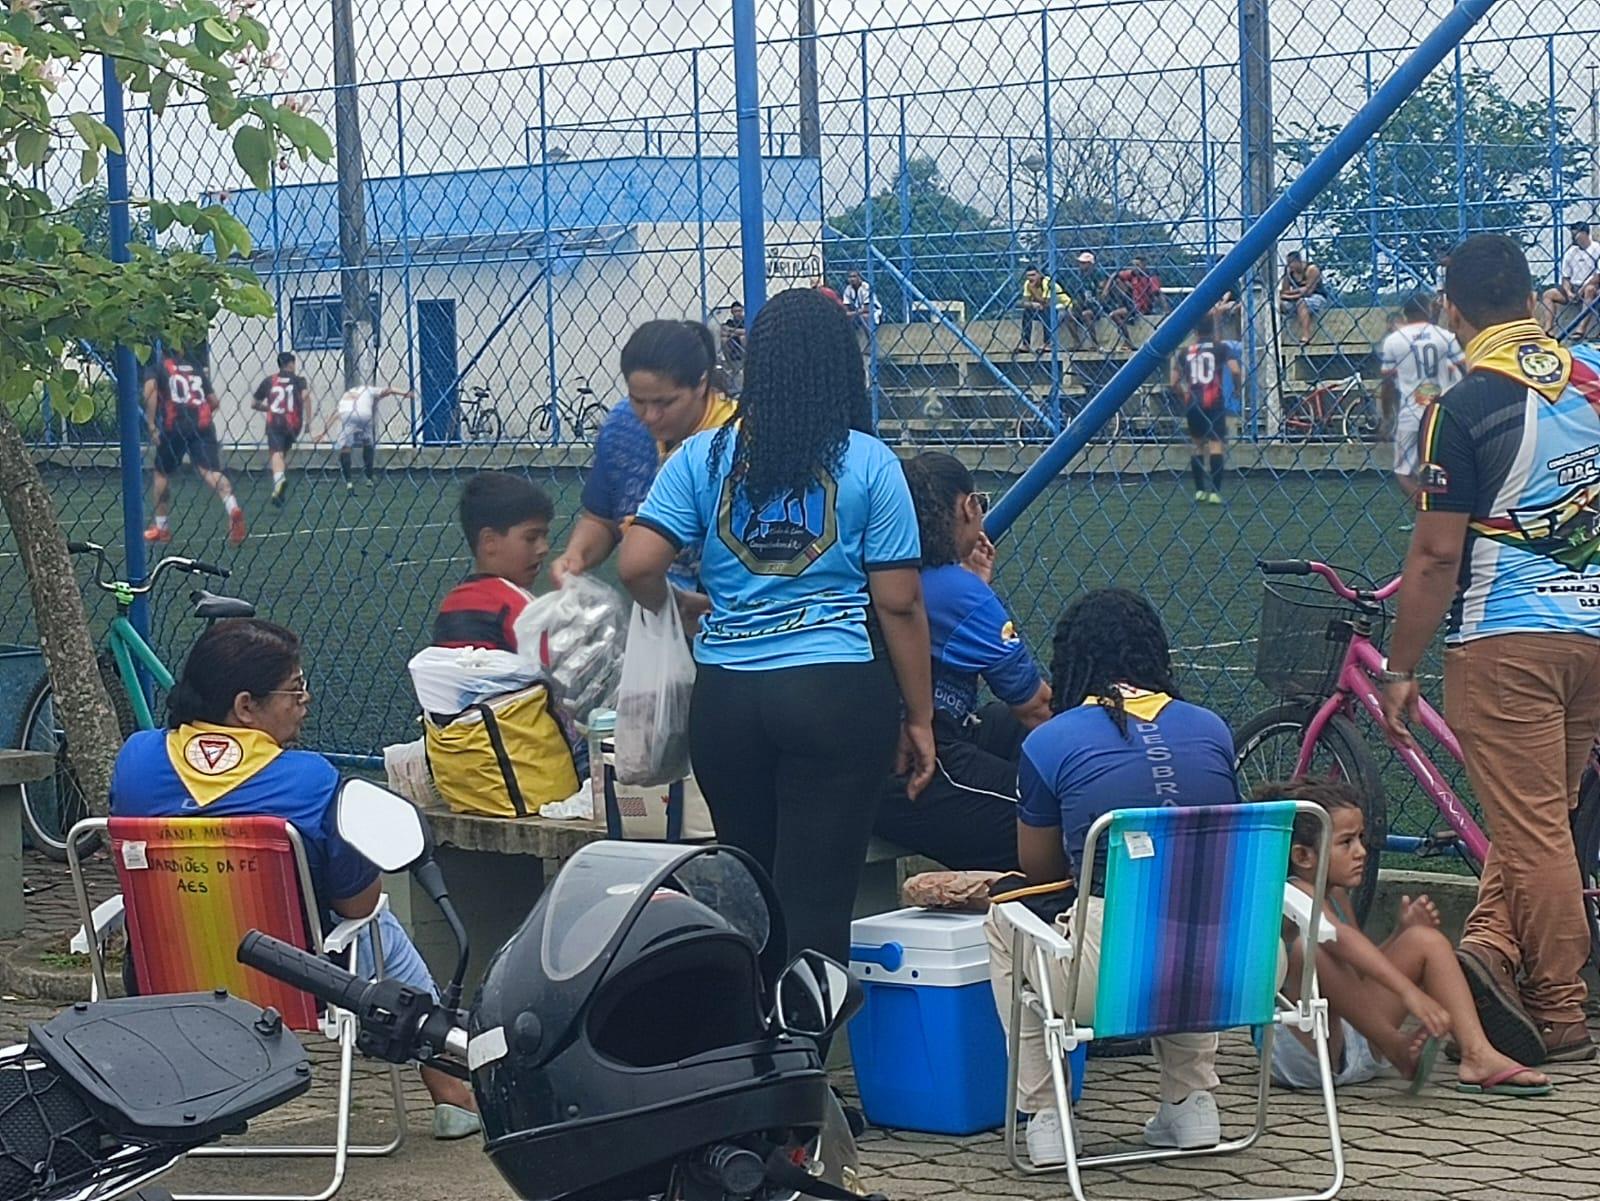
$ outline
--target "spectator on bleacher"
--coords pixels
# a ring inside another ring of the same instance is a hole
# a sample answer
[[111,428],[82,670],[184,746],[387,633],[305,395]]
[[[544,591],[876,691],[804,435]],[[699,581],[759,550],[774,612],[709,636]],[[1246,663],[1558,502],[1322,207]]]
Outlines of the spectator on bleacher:
[[914,795],[925,789],[934,772],[930,646],[919,573],[920,548],[915,511],[896,455],[869,433],[871,411],[857,338],[843,310],[806,288],[773,295],[751,324],[745,391],[734,422],[693,438],[664,465],[623,542],[618,575],[638,604],[658,611],[670,598],[666,575],[681,547],[704,544],[701,576],[711,607],[695,641],[696,674],[688,729],[692,767],[710,808],[718,840],[752,854],[772,876],[787,924],[791,953],[809,947],[843,961],[848,957],[851,911],[885,777],[900,763]]
[[1578,221],[1570,226],[1571,243],[1562,259],[1558,284],[1543,293],[1544,328],[1550,335],[1560,338],[1563,332],[1558,324],[1561,307],[1569,305],[1581,305],[1580,312],[1569,333],[1576,340],[1583,340],[1594,326],[1596,319],[1595,305],[1600,294],[1600,248],[1592,241],[1589,222]]
[[1531,271],[1519,243],[1499,234],[1470,237],[1453,251],[1446,296],[1447,322],[1466,346],[1468,374],[1424,414],[1420,437],[1419,512],[1403,571],[1384,684],[1383,717],[1390,732],[1408,746],[1419,699],[1415,675],[1441,621],[1450,615],[1444,660],[1446,716],[1464,751],[1467,772],[1493,843],[1459,949],[1487,1034],[1498,1050],[1525,1065],[1593,1058],[1581,973],[1590,949],[1584,900],[1569,867],[1575,852],[1570,820],[1589,750],[1600,733],[1600,610],[1591,606],[1600,577],[1594,549],[1600,481],[1595,459],[1600,423],[1589,394],[1600,367],[1600,347],[1563,348],[1534,321]]
[[1435,278],[1432,300],[1431,320],[1437,324],[1443,321],[1443,304],[1450,261],[1450,253],[1448,248],[1440,247],[1434,250]]
[[1134,256],[1131,267],[1122,269],[1106,281],[1104,298],[1110,309],[1108,317],[1118,331],[1120,348],[1133,349],[1129,325],[1135,315],[1152,320],[1164,312],[1166,307],[1159,274],[1148,269],[1144,256]]
[[[342,780],[339,771],[319,753],[294,748],[309,713],[312,698],[298,635],[284,627],[255,617],[220,621],[202,634],[187,656],[179,680],[167,698],[167,729],[132,733],[116,757],[109,803],[112,816],[170,818],[204,815],[217,820],[247,816],[276,817],[292,827],[303,845],[314,895],[304,900],[318,906],[329,922],[371,915],[382,891],[380,871],[338,833],[335,806]],[[357,972],[369,979],[376,975],[372,928],[381,940],[384,975],[438,997],[430,971],[393,912],[384,909],[357,941]],[[422,1079],[434,1101],[433,1134],[438,1139],[462,1138],[481,1129],[470,1087],[437,1068],[422,1067]],[[133,992],[137,992],[137,965],[124,974]]]
[[722,358],[727,378],[727,394],[731,397],[736,397],[740,390],[745,354],[746,332],[746,322],[744,306],[740,301],[734,301],[729,304],[727,318],[721,323],[720,334]]
[[1077,256],[1075,269],[1068,273],[1062,284],[1062,289],[1067,294],[1068,306],[1065,315],[1066,330],[1073,350],[1081,349],[1085,339],[1091,348],[1098,349],[1096,322],[1106,312],[1103,297],[1107,282],[1106,274],[1097,266],[1095,254],[1085,250]]
[[[930,451],[902,464],[916,510],[922,553],[921,581],[929,625],[933,665],[934,725],[938,768],[931,783],[914,801],[907,796],[905,779],[893,776],[884,794],[874,831],[881,837],[956,870],[1014,871],[1017,866],[1017,767],[1024,735],[1050,717],[1049,687],[991,585],[995,549],[982,530],[988,503],[965,466],[951,455]],[[996,700],[979,706],[980,678]]]
[[1036,266],[1028,265],[1025,269],[1021,287],[1022,331],[1017,353],[1027,353],[1031,348],[1033,328],[1036,322],[1042,326],[1043,337],[1039,349],[1040,354],[1053,343],[1059,320],[1068,303],[1065,293]]
[[1405,301],[1401,322],[1385,337],[1380,349],[1382,427],[1394,430],[1394,476],[1408,500],[1417,494],[1419,467],[1417,444],[1423,411],[1459,380],[1466,363],[1456,336],[1430,322],[1431,298],[1417,292]]
[[[1114,809],[1151,805],[1220,805],[1238,802],[1233,737],[1221,716],[1180,699],[1172,676],[1169,644],[1159,616],[1144,597],[1120,588],[1086,593],[1069,606],[1056,626],[1052,655],[1051,706],[1056,715],[1028,735],[1021,754],[1018,841],[1020,865],[1028,886],[1044,893],[1051,882],[1075,880],[1077,903],[1089,905],[1075,1019],[1093,1024],[1104,905],[1104,845],[1093,865],[1082,862],[1087,832],[1096,819]],[[1221,1130],[1215,1098],[1217,1035],[1176,1034],[1153,1040],[1161,1080],[1159,1112],[1143,1126],[1149,1146],[1197,1149],[1217,1145]],[[1041,1020],[1025,1010],[1018,1065],[1019,1108],[1030,1114],[1026,1137],[1029,1158],[1036,1167],[1053,1166],[1065,1162],[1062,1134],[1051,1100],[1051,1067]],[[991,979],[1002,1024],[1009,1024],[1013,965],[1011,925],[995,907],[987,922]],[[1064,999],[1068,961],[1053,964],[1050,985],[1059,1005]],[[1071,933],[1072,908],[1053,916],[1062,935]]]
[[853,270],[848,273],[846,286],[840,299],[855,329],[870,336],[873,329],[882,319],[881,306],[860,272]]
[[1287,255],[1279,295],[1279,311],[1286,317],[1293,316],[1297,320],[1299,339],[1302,345],[1310,341],[1314,319],[1327,309],[1330,303],[1320,267],[1304,259],[1300,251],[1290,251]]
[[[736,406],[727,396],[710,331],[700,322],[654,319],[637,328],[622,348],[620,366],[628,392],[627,401],[615,407],[596,437],[593,461],[581,492],[581,512],[562,553],[551,565],[551,577],[558,587],[567,576],[587,573],[602,564],[619,544],[624,530],[644,501],[662,463],[694,433],[720,427],[732,417]],[[707,609],[698,581],[699,547],[686,545],[669,575],[686,620],[697,617]]]
[[1235,281],[1209,311],[1216,323],[1215,328],[1218,337],[1238,339],[1242,336],[1242,303],[1240,298],[1243,294],[1243,285]]

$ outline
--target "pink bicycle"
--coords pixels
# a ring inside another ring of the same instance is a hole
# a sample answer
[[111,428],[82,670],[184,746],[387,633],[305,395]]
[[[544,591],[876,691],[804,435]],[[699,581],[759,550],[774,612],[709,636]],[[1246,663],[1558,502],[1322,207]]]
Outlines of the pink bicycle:
[[[1236,767],[1246,793],[1262,782],[1303,775],[1347,781],[1363,796],[1369,849],[1424,854],[1455,853],[1479,873],[1489,849],[1488,838],[1442,772],[1420,747],[1402,747],[1384,728],[1376,674],[1382,670],[1381,635],[1388,615],[1386,602],[1399,590],[1399,577],[1380,587],[1352,588],[1330,565],[1306,560],[1262,561],[1257,565],[1266,578],[1255,675],[1284,702],[1247,721],[1236,736]],[[1364,715],[1449,828],[1419,837],[1389,837],[1384,776],[1357,720]],[[1572,820],[1594,958],[1600,964],[1600,759],[1593,752]],[[1460,744],[1439,712],[1424,697],[1419,710],[1421,729],[1460,763]],[[1364,922],[1377,884],[1379,854],[1369,855],[1362,883],[1352,898]],[[1302,584],[1284,578],[1314,576],[1324,584]]]

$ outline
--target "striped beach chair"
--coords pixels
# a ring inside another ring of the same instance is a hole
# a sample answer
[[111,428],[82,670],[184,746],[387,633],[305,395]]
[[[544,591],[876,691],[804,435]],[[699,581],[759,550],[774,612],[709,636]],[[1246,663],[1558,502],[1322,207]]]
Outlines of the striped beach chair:
[[[1344,1163],[1328,1049],[1329,1014],[1316,986],[1313,955],[1306,955],[1298,1004],[1289,1002],[1279,991],[1279,958],[1285,917],[1300,925],[1309,944],[1331,940],[1333,929],[1319,920],[1326,886],[1320,873],[1311,898],[1285,881],[1295,815],[1310,814],[1320,823],[1324,869],[1330,825],[1324,810],[1306,802],[1276,801],[1216,807],[1165,807],[1120,810],[1101,816],[1087,834],[1083,863],[1092,864],[1103,845],[1106,859],[1101,955],[1092,1028],[1058,1014],[1074,1014],[1081,973],[1071,948],[1082,941],[1088,906],[1076,907],[1068,940],[1017,902],[1000,906],[1013,928],[1014,976],[1008,1054],[1012,1065],[1006,1134],[1011,1163],[1025,1174],[1065,1170],[1076,1201],[1085,1201],[1081,1168],[1237,1152],[1253,1145],[1266,1130],[1272,1043],[1277,1026],[1288,1026],[1312,1035],[1317,1051],[1332,1159],[1332,1181],[1323,1191],[1285,1195],[1272,1201],[1321,1201],[1336,1196],[1344,1180]],[[1098,1038],[1127,1039],[1225,1030],[1248,1026],[1260,1031],[1260,1064],[1254,1126],[1244,1137],[1199,1150],[1134,1149],[1081,1157],[1070,1105],[1070,1052]],[[1067,1144],[1065,1168],[1035,1169],[1023,1160],[1018,1146],[1017,1063],[1023,1010],[1032,1010],[1044,1025],[1055,1104]],[[1068,961],[1065,997],[1052,996],[1051,961]]]
[[[245,934],[255,928],[302,949],[318,948],[354,970],[357,938],[389,904],[383,895],[371,915],[341,922],[325,933],[317,907],[303,845],[296,830],[278,817],[96,818],[77,823],[68,838],[68,860],[84,924],[72,948],[91,957],[91,998],[108,995],[103,950],[107,936],[124,928],[140,995],[180,994],[224,989],[259,1006],[276,1008],[290,1030],[320,1034],[340,1045],[335,1139],[332,1145],[302,1146],[223,1145],[203,1148],[192,1154],[231,1157],[332,1157],[332,1183],[315,1195],[209,1194],[194,1201],[328,1201],[342,1185],[349,1156],[388,1155],[402,1146],[406,1123],[401,1068],[388,1066],[395,1135],[381,1146],[350,1143],[356,1021],[347,1011],[324,1007],[309,994],[238,963],[236,951]],[[121,893],[91,910],[78,854],[83,838],[98,831],[108,835]],[[373,925],[374,958],[381,977],[383,960],[381,941]]]

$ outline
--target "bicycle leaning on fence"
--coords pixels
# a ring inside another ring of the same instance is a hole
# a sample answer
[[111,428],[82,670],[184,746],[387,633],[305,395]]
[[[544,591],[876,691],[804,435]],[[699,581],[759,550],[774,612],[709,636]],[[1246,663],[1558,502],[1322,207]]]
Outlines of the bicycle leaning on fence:
[[[170,691],[174,676],[129,618],[135,600],[151,593],[160,578],[171,570],[226,580],[230,571],[202,561],[170,555],[159,561],[139,583],[109,578],[111,564],[104,548],[94,543],[69,542],[69,552],[96,556],[95,585],[115,598],[117,612],[96,660],[124,738],[137,729],[155,729],[154,710],[139,679],[140,668],[147,672],[158,691]],[[42,751],[55,756],[55,771],[50,779],[22,786],[22,819],[26,835],[34,847],[58,862],[66,861],[66,833],[90,812],[83,790],[68,759],[66,735],[55,709],[52,682],[45,672],[34,685],[23,707],[14,745],[22,749]],[[254,616],[253,604],[200,589],[190,592],[191,614],[209,624],[224,618]],[[90,849],[80,839],[80,853]]]
[[1381,426],[1381,406],[1367,389],[1359,373],[1345,378],[1321,382],[1302,396],[1286,402],[1282,416],[1281,434],[1292,441],[1335,440],[1361,442],[1377,440]]
[[[1304,775],[1348,782],[1361,797],[1370,851],[1359,889],[1352,890],[1358,921],[1365,921],[1376,887],[1381,849],[1430,854],[1454,852],[1480,874],[1490,847],[1489,838],[1423,748],[1402,746],[1386,731],[1376,677],[1385,664],[1380,648],[1388,601],[1399,590],[1399,577],[1378,588],[1349,586],[1332,566],[1307,560],[1262,561],[1257,565],[1265,577],[1255,676],[1284,701],[1247,721],[1236,736],[1236,767],[1246,793],[1262,782]],[[1449,828],[1410,839],[1389,838],[1384,779],[1358,720],[1364,714]],[[1600,962],[1600,761],[1593,752],[1572,823],[1593,959]],[[1419,706],[1419,725],[1460,764],[1460,744],[1438,711],[1423,697]],[[1327,585],[1300,584],[1283,578],[1317,575]]]

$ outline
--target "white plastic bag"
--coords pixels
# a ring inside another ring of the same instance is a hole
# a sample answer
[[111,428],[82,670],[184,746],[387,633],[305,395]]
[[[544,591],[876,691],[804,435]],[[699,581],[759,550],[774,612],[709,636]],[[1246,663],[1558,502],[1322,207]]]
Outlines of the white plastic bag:
[[615,769],[619,782],[636,785],[664,785],[689,775],[689,711],[696,669],[675,602],[670,598],[658,614],[634,604],[625,651],[618,699],[615,740]]
[[540,662],[557,700],[572,720],[586,727],[592,710],[615,707],[622,654],[625,609],[623,599],[614,589],[588,575],[569,575],[559,589],[537,596],[519,625],[519,632],[534,638]]

